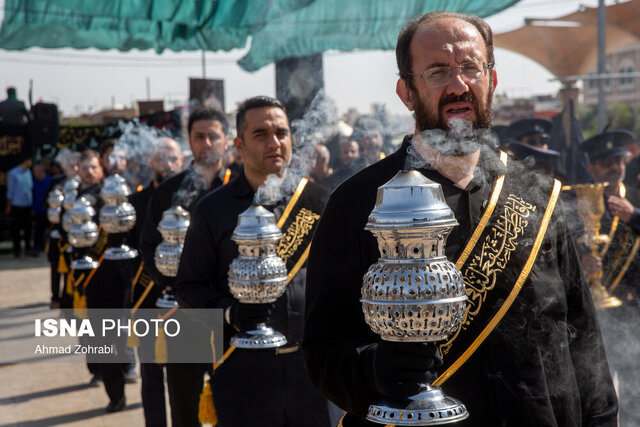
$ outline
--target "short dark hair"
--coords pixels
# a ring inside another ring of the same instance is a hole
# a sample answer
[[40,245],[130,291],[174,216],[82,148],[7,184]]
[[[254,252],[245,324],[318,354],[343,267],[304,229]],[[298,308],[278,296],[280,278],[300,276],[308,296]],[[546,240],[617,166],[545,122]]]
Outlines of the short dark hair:
[[410,89],[415,89],[412,80],[408,78],[412,70],[412,59],[410,49],[411,42],[416,31],[427,24],[442,19],[452,18],[465,21],[473,25],[481,35],[484,41],[487,54],[487,63],[489,70],[492,70],[495,64],[493,45],[493,37],[491,28],[484,20],[473,15],[447,11],[428,12],[411,20],[402,28],[397,41],[396,50],[396,59],[400,78],[405,79]]
[[238,105],[236,116],[236,128],[237,136],[241,139],[246,127],[245,117],[248,110],[267,107],[271,107],[280,108],[286,115],[287,113],[285,107],[278,99],[266,96],[256,96],[245,100]]
[[112,138],[108,138],[99,143],[98,152],[101,158],[110,148],[112,149],[114,148],[116,143],[117,143],[117,139]]
[[7,87],[6,91],[8,96],[15,96],[16,94],[16,88],[14,87]]
[[221,111],[219,109],[207,106],[199,106],[192,111],[189,116],[188,123],[188,133],[190,134],[194,123],[197,121],[206,120],[212,120],[217,121],[221,123],[224,134],[228,136],[229,130],[229,123],[224,113]]
[[94,158],[98,159],[98,161],[100,161],[100,157],[98,153],[96,151],[89,149],[82,151],[80,155],[79,163],[81,163],[87,160],[90,160]]

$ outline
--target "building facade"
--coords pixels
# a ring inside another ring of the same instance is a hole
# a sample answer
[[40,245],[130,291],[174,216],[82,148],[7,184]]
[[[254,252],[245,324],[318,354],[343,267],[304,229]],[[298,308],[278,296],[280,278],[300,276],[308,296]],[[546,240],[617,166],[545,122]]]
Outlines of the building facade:
[[[604,82],[607,104],[620,103],[628,105],[636,111],[640,105],[640,78],[628,77],[617,77],[619,78],[607,79]],[[615,51],[606,55],[606,71],[610,73],[615,73],[628,74],[640,71],[640,44],[636,44]],[[585,80],[583,86],[583,99],[585,107],[589,107],[597,105],[598,95],[598,80]],[[590,74],[597,74],[595,67]]]

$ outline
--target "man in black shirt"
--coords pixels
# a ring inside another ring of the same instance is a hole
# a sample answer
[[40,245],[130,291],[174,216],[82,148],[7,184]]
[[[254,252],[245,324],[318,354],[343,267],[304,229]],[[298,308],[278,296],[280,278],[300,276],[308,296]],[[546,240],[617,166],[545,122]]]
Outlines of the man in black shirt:
[[[477,17],[447,12],[425,14],[409,22],[399,36],[396,52],[400,74],[396,92],[416,119],[416,134],[407,137],[397,152],[357,174],[332,193],[317,230],[309,256],[306,314],[303,349],[310,377],[323,394],[348,412],[342,423],[345,427],[375,425],[365,419],[369,405],[387,397],[399,399],[415,394],[424,382],[432,382],[465,404],[471,417],[457,424],[479,426],[616,425],[617,403],[591,298],[580,269],[577,254],[556,201],[561,185],[494,151],[484,131],[491,126],[491,103],[497,77],[494,67],[491,28]],[[401,169],[415,169],[442,186],[444,196],[460,225],[452,230],[446,245],[446,256],[460,266],[469,299],[461,327],[434,351],[434,346],[381,341],[365,322],[360,301],[363,275],[379,256],[377,241],[364,227],[376,201],[376,189],[389,180]]]
[[[133,247],[138,248],[149,201],[159,185],[167,179],[176,174],[181,170],[184,161],[179,143],[169,137],[161,137],[157,142],[149,158],[149,165],[153,173],[153,178],[142,190],[130,195],[129,200],[136,212],[136,223],[128,237],[128,244]],[[161,427],[167,424],[166,415],[164,378],[164,371],[162,365],[155,363],[140,363],[141,395],[146,425]],[[161,295],[162,288],[154,283],[140,256],[134,260],[135,270],[134,280],[132,284],[132,297],[131,301],[135,309],[140,308],[155,308],[156,299]],[[142,360],[151,360],[154,353],[154,340],[150,337],[141,337],[138,352]]]
[[[305,262],[310,240],[327,197],[327,191],[304,178],[294,176],[293,168],[283,173],[292,156],[289,124],[284,107],[278,100],[266,97],[257,97],[246,100],[239,106],[236,120],[238,137],[233,141],[243,160],[243,173],[231,183],[205,197],[196,208],[186,238],[177,279],[176,295],[181,306],[191,308],[225,308],[225,347],[229,347],[229,338],[239,329],[268,318],[271,327],[286,334],[287,346],[277,348],[254,350],[234,348],[224,363],[214,372],[211,383],[219,427],[271,426],[329,426],[328,406],[307,378],[299,345],[302,329],[305,288]],[[274,212],[284,236],[278,250],[278,255],[285,260],[289,274],[286,292],[273,304],[243,304],[233,298],[226,283],[229,266],[238,253],[237,245],[231,239],[239,215],[254,203],[254,197],[271,173],[295,183],[295,193],[282,192],[270,202],[263,202],[266,208]]]
[[[142,232],[140,246],[145,267],[158,288],[171,292],[174,278],[161,275],[156,267],[154,257],[156,247],[162,242],[162,237],[157,228],[164,211],[178,205],[191,212],[202,197],[227,182],[231,177],[222,166],[222,160],[227,141],[229,126],[226,118],[221,111],[208,107],[199,107],[190,114],[188,123],[189,143],[194,159],[193,163],[184,171],[164,181],[156,190],[150,199]],[[166,367],[167,383],[169,391],[172,425],[177,426],[198,426],[198,404],[203,382],[203,375],[209,365],[169,363]],[[203,339],[209,340],[209,332],[195,322],[189,327],[202,329]],[[170,346],[167,351],[173,351]]]
[[620,410],[620,425],[640,425],[640,414],[636,407],[640,392],[637,386],[640,381],[640,371],[634,357],[629,355],[640,353],[640,340],[637,333],[637,326],[640,321],[640,291],[638,287],[640,280],[640,208],[634,207],[628,199],[628,190],[622,182],[625,176],[627,151],[626,145],[635,139],[631,132],[624,130],[610,130],[594,136],[581,143],[580,150],[587,153],[589,160],[588,169],[596,183],[605,183],[603,204],[604,212],[600,220],[600,234],[608,235],[609,241],[599,246],[597,257],[592,256],[588,247],[581,259],[584,272],[602,275],[600,281],[610,294],[618,298],[623,305],[615,308],[607,308],[599,311],[599,318],[613,375],[618,377],[618,394]]

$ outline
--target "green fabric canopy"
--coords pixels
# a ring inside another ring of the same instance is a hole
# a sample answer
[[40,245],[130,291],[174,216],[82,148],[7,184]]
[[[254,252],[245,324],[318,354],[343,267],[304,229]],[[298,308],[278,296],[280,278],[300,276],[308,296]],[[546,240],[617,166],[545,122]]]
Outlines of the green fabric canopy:
[[5,18],[0,27],[0,47],[9,50],[20,50],[35,46],[47,48],[59,48],[63,47],[129,50],[134,48],[142,50],[153,49],[159,53],[166,49],[175,51],[192,50],[226,51],[244,47],[251,35],[251,49],[238,64],[249,72],[284,58],[306,56],[330,50],[377,49],[394,49],[399,29],[409,18],[432,10],[447,10],[474,14],[484,18],[515,4],[517,0],[226,0],[5,0]]
[[323,52],[330,49],[344,51],[356,49],[374,49],[387,50],[394,49],[400,29],[410,18],[430,11],[445,10],[472,14],[482,17],[487,17],[515,4],[519,0],[408,0],[400,1],[378,0],[319,0],[270,23],[252,33],[252,44],[249,53],[238,62],[244,70],[253,71],[272,62],[289,57],[297,57]]
[[0,29],[0,47],[10,50],[19,50],[35,46],[47,48],[73,47],[81,49],[90,47],[126,51],[134,48],[142,50],[153,49],[159,53],[166,49],[175,51],[192,50],[227,50],[245,47],[248,36],[263,23],[310,3],[313,0],[285,0],[273,1],[251,0],[102,0],[98,2],[82,0],[5,0],[5,16]]

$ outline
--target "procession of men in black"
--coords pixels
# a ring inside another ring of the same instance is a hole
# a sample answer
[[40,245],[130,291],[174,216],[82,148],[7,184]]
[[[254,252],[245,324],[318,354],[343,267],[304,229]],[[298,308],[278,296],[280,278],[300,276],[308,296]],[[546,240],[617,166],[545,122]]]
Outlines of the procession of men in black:
[[[142,306],[149,308],[166,287],[173,290],[181,307],[223,309],[226,321],[224,343],[227,350],[234,328],[264,320],[276,324],[287,336],[289,353],[269,350],[237,350],[214,372],[209,365],[140,365],[144,417],[148,426],[167,425],[163,388],[166,369],[171,425],[199,426],[198,410],[204,375],[209,375],[219,426],[286,426],[375,425],[364,419],[369,405],[380,396],[403,397],[411,395],[422,382],[435,380],[450,361],[433,345],[393,343],[379,340],[365,324],[359,299],[362,274],[379,256],[374,238],[363,230],[378,187],[408,165],[412,154],[423,163],[415,168],[442,186],[446,199],[461,224],[448,238],[447,257],[454,260],[477,224],[496,178],[506,175],[511,191],[547,197],[553,187],[551,163],[558,155],[543,142],[550,132],[546,122],[522,121],[510,129],[512,139],[502,139],[500,148],[513,156],[505,166],[498,162],[499,146],[429,146],[426,134],[433,129],[450,130],[451,119],[466,120],[476,129],[491,128],[493,94],[498,81],[490,27],[474,16],[439,11],[415,18],[401,30],[396,50],[399,72],[396,93],[415,117],[416,127],[395,152],[382,153],[382,144],[359,146],[356,136],[334,144],[352,150],[344,164],[366,152],[350,171],[330,184],[331,194],[321,186],[328,177],[329,149],[316,150],[323,173],[308,173],[308,201],[321,215],[306,267],[301,269],[276,304],[241,304],[232,297],[226,284],[228,267],[238,250],[229,238],[241,212],[253,203],[254,195],[271,173],[284,178],[295,144],[284,104],[267,96],[250,97],[237,107],[235,139],[223,112],[204,106],[190,112],[188,130],[193,163],[183,165],[180,143],[164,137],[150,157],[153,179],[130,197],[139,217],[128,241],[142,253],[131,266],[100,269],[92,281],[120,289],[104,295],[87,290],[91,307],[123,307],[133,305],[139,296],[126,294],[140,264],[156,285]],[[638,319],[640,261],[636,252],[616,293],[623,302],[623,311],[608,311],[603,341],[583,270],[602,268],[603,259],[593,259],[577,242],[579,235],[566,222],[576,215],[571,204],[560,201],[554,210],[546,240],[518,299],[500,324],[460,370],[447,383],[447,388],[467,405],[471,417],[459,425],[617,425],[619,399],[622,425],[640,425],[633,403],[637,385],[621,379],[620,396],[616,396],[610,372],[632,377],[638,373],[619,350],[621,332],[610,325],[623,325],[626,318]],[[605,234],[615,216],[634,239],[640,237],[640,210],[620,193],[629,136],[607,131],[582,144],[595,182],[609,182],[603,228]],[[163,211],[174,205],[181,190],[188,196],[178,202],[193,215],[176,279],[164,278],[154,266],[154,250],[161,240],[157,227]],[[124,151],[113,157],[83,151],[79,163],[82,193],[99,193],[102,171],[122,172]],[[109,397],[108,412],[125,410],[124,383],[127,373],[122,366],[101,366],[93,382],[103,380]],[[286,195],[266,207],[279,217],[288,201]],[[232,146],[234,170],[226,180],[225,150]],[[205,183],[185,190],[191,171]],[[545,287],[552,297],[538,295],[535,287]],[[194,321],[193,327],[201,328],[207,340],[207,327]],[[381,130],[377,125],[369,125],[369,136]],[[150,351],[150,343],[143,343],[138,351]],[[518,273],[515,260],[506,267]],[[638,337],[622,335],[637,344]]]

